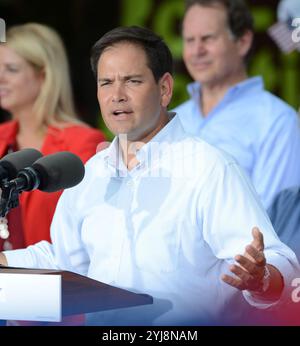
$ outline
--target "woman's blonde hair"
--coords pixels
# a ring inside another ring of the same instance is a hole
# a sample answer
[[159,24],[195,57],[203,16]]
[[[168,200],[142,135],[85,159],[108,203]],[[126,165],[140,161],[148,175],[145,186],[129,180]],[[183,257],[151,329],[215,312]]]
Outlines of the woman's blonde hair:
[[33,111],[40,125],[58,125],[65,122],[77,122],[74,107],[69,70],[69,66],[66,53],[63,42],[55,30],[44,25],[36,23],[28,23],[26,24],[13,26],[7,32],[7,45],[30,64],[31,64],[36,71],[44,74],[44,81],[41,87],[41,90],[35,102]]

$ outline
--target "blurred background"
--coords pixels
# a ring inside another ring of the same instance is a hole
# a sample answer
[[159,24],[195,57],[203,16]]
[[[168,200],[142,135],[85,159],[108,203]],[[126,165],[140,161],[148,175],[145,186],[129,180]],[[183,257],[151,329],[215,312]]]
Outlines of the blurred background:
[[[181,42],[180,31],[184,5],[183,0],[50,0],[0,0],[0,18],[4,19],[7,27],[17,24],[33,21],[47,24],[56,29],[62,37],[66,46],[70,63],[73,88],[77,110],[82,119],[94,127],[104,128],[96,98],[96,82],[90,69],[89,58],[91,46],[107,31],[119,25],[137,25],[149,27],[162,36],[170,47],[175,60],[175,87],[173,100],[171,108],[188,98],[185,86],[190,80],[181,58]],[[277,21],[277,6],[280,0],[252,0],[248,2],[254,16],[256,33],[254,54],[249,66],[249,72],[251,76],[262,75],[267,89],[271,91],[286,101],[295,108],[300,108],[300,53],[296,51],[288,54],[283,54],[267,34],[267,29]],[[7,120],[7,115],[0,109],[0,122]]]

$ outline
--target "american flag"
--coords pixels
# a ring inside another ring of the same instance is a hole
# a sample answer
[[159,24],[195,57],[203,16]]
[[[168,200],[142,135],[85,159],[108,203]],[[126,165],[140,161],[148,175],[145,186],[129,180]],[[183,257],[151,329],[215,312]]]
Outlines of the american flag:
[[300,51],[300,42],[294,42],[292,39],[292,31],[295,28],[291,29],[290,28],[287,23],[283,22],[277,22],[268,29],[268,33],[271,38],[272,38],[281,50],[285,53],[289,53],[295,50],[296,50]]

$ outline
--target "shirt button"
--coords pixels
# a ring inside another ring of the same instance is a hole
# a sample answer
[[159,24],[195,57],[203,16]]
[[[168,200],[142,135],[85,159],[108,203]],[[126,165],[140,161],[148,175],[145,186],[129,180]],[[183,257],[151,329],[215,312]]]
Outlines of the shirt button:
[[133,181],[128,181],[127,184],[128,187],[132,187],[133,185]]

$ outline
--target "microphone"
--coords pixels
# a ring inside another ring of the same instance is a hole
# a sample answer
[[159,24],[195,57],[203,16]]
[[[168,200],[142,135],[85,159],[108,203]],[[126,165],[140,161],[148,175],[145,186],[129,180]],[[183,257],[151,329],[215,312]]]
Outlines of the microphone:
[[16,178],[8,183],[14,185],[19,193],[23,191],[29,191],[37,189],[47,192],[53,192],[75,186],[80,183],[84,176],[85,170],[84,166],[80,158],[74,154],[69,152],[60,152],[40,158],[34,162],[31,167],[27,167],[19,171]]
[[10,180],[15,178],[20,170],[26,167],[30,166],[37,160],[43,156],[38,150],[31,148],[27,148],[19,151],[13,152],[3,157],[0,161],[0,180],[6,179]]

